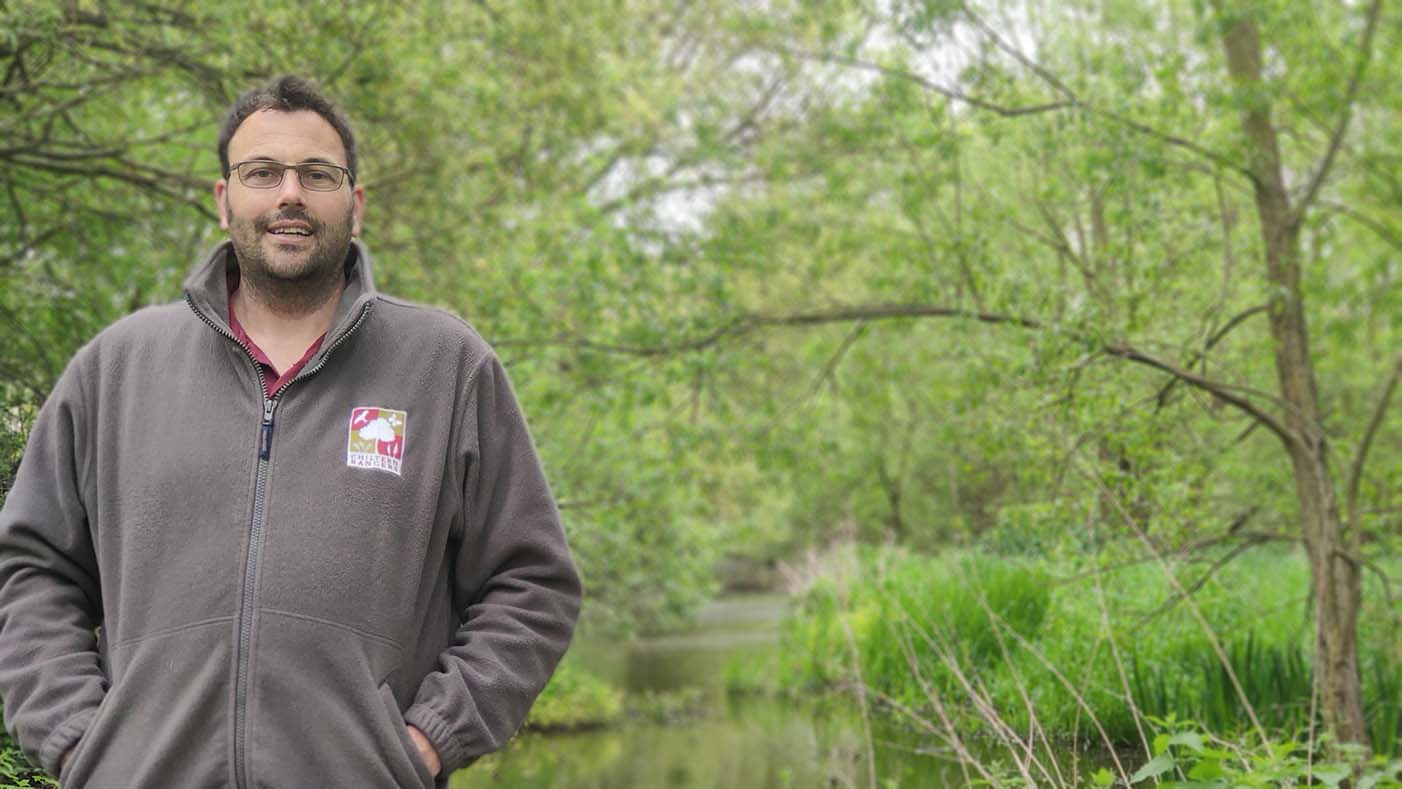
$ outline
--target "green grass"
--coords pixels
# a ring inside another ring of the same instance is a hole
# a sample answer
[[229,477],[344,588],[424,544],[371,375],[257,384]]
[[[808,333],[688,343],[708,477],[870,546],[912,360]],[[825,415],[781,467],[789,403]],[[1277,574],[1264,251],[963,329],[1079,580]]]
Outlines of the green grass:
[[[1290,737],[1309,729],[1312,627],[1307,606],[1308,572],[1302,557],[1292,552],[1263,550],[1242,555],[1209,575],[1185,604],[1156,562],[1134,563],[1094,575],[1082,567],[972,553],[952,553],[937,557],[864,550],[845,577],[824,579],[802,597],[785,623],[781,675],[789,687],[850,686],[859,667],[866,688],[928,716],[934,697],[955,708],[961,725],[972,730],[987,721],[967,701],[982,695],[1012,729],[1023,733],[1035,722],[1054,739],[1097,739],[1101,731],[1118,746],[1140,746],[1151,735],[1144,716],[1192,721],[1221,736],[1234,737],[1250,728],[1247,704],[1267,730]],[[1402,753],[1402,669],[1394,659],[1400,635],[1388,625],[1379,590],[1370,584],[1360,636],[1368,720],[1375,750],[1385,754]],[[1209,562],[1171,564],[1181,586],[1190,587],[1208,574]],[[1193,607],[1208,624],[1242,690],[1239,694]],[[1140,714],[1139,722],[1126,699],[1127,690]]]
[[1036,637],[1051,601],[1047,574],[1029,562],[997,560],[971,553],[933,559],[898,552],[882,553],[864,550],[859,560],[861,577],[825,580],[805,595],[787,620],[783,635],[781,673],[791,685],[835,686],[851,680],[852,655],[857,654],[864,684],[903,704],[918,704],[926,698],[917,676],[951,693],[959,683],[944,661],[924,641],[925,635],[937,635],[954,649],[961,665],[991,669],[1000,655],[999,636],[984,607],[1024,637]]

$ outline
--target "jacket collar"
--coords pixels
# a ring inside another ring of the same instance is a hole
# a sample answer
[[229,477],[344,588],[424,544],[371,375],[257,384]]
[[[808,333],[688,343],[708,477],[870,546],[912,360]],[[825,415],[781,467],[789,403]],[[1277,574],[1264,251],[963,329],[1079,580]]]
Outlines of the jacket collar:
[[[378,296],[373,279],[371,256],[359,240],[352,240],[345,265],[346,281],[322,348],[307,364],[312,367],[354,329]],[[225,240],[216,247],[191,272],[184,282],[185,299],[198,314],[215,328],[232,338],[234,334],[229,324],[227,268],[236,265],[231,241]]]

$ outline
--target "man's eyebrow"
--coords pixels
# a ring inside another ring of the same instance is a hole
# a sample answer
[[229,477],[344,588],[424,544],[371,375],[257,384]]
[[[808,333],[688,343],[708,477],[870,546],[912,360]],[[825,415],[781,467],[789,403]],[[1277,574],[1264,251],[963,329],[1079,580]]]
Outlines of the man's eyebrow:
[[[253,154],[243,161],[264,161],[282,164],[283,162],[278,158],[273,156],[261,154]],[[309,163],[338,165],[333,160],[318,156],[313,156],[301,160],[298,164],[309,164]]]

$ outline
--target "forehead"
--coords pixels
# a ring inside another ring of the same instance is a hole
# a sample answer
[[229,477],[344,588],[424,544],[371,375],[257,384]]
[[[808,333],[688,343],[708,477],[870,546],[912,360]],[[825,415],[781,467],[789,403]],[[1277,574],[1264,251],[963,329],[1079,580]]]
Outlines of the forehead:
[[228,149],[229,161],[236,162],[251,159],[269,159],[292,163],[315,159],[319,159],[342,165],[347,164],[344,147],[338,134],[326,120],[314,112],[307,110],[287,112],[266,109],[255,112],[245,119],[230,139]]

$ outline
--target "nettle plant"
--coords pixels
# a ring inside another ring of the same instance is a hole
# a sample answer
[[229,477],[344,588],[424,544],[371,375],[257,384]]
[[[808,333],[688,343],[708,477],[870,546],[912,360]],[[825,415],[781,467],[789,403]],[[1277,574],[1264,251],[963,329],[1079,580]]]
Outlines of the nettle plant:
[[[1153,758],[1138,769],[1130,778],[1131,785],[1158,785],[1164,787],[1286,787],[1316,785],[1338,787],[1353,779],[1349,785],[1362,789],[1380,789],[1384,787],[1402,787],[1402,758],[1369,757],[1366,747],[1335,742],[1326,734],[1314,738],[1309,731],[1303,739],[1263,740],[1256,742],[1231,742],[1201,731],[1193,722],[1179,720],[1171,715],[1163,718],[1150,717],[1146,720],[1160,732],[1152,739]],[[1115,776],[1108,770],[1102,769],[1091,776],[1095,786],[1115,785]]]

